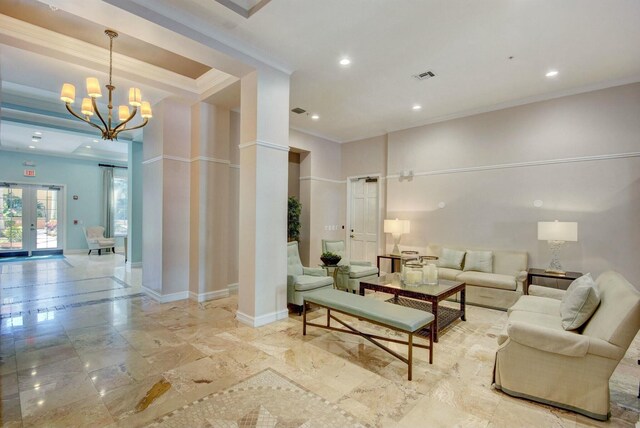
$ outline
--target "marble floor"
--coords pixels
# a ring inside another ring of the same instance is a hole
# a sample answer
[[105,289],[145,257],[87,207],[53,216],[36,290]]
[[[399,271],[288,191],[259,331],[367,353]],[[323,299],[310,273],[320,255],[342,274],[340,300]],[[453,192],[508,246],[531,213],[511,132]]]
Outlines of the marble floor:
[[[611,380],[612,418],[606,424],[566,411],[507,396],[490,387],[497,336],[506,321],[506,313],[477,307],[468,307],[467,322],[457,322],[442,335],[434,353],[434,365],[429,365],[426,350],[414,353],[414,381],[406,381],[406,365],[357,337],[310,327],[307,336],[302,336],[301,318],[293,313],[286,319],[254,330],[235,321],[236,296],[200,304],[189,301],[160,304],[140,293],[141,274],[139,269],[125,269],[121,255],[98,256],[73,255],[59,260],[17,263],[0,263],[1,318],[0,367],[0,419],[3,427],[90,427],[180,426],[179,420],[189,420],[189,426],[293,426],[302,419],[278,421],[273,408],[246,405],[253,410],[242,418],[222,424],[196,412],[202,402],[225,398],[229,391],[243,392],[234,399],[257,401],[259,396],[277,403],[281,411],[291,411],[292,398],[285,398],[287,391],[298,390],[343,416],[338,425],[401,427],[529,427],[635,426],[639,416],[638,384],[640,373],[637,359],[640,354],[640,337],[636,338]],[[288,387],[270,386],[282,394],[253,393],[243,385],[277,379]],[[330,426],[314,419],[305,421],[306,426]],[[318,309],[310,314],[311,318],[325,315]],[[315,402],[317,412],[326,411]]]

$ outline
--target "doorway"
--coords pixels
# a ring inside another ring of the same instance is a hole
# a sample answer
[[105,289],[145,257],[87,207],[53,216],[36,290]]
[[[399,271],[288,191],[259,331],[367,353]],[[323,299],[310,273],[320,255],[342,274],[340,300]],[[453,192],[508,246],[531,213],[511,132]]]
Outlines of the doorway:
[[375,263],[378,250],[379,198],[379,178],[369,176],[365,177],[349,178],[348,197],[348,205],[349,233],[347,236],[347,244],[351,260],[359,260],[368,261]]
[[63,250],[64,214],[64,204],[61,186],[0,183],[0,257],[17,256],[26,256],[52,254],[61,254]]

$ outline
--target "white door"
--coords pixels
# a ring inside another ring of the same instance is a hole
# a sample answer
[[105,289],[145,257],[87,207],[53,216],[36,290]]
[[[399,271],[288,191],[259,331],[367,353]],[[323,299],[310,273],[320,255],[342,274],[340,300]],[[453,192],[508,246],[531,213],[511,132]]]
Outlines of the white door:
[[0,185],[0,253],[14,253],[20,255],[27,255],[40,254],[62,250],[62,229],[64,222],[60,187],[50,186],[9,184],[5,183]]
[[350,183],[350,224],[349,237],[350,259],[368,261],[376,263],[377,250],[378,246],[378,178],[362,177],[360,178],[352,179]]

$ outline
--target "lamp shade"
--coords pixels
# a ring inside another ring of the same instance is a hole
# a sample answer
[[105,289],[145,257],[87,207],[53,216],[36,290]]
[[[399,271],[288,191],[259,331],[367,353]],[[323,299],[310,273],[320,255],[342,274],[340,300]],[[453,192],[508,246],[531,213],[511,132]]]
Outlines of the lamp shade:
[[75,86],[69,83],[64,83],[62,89],[60,99],[66,103],[74,103],[75,99]]
[[141,105],[141,92],[139,88],[130,88],[129,91],[129,103],[131,106],[138,107]]
[[87,116],[92,116],[94,113],[92,102],[90,98],[83,98],[83,99],[81,107],[81,113]]
[[141,117],[146,118],[151,118],[152,116],[152,110],[149,102],[143,101],[141,103]]
[[120,105],[118,111],[118,116],[120,121],[124,121],[128,119],[129,115],[130,115],[128,106],[124,105]]
[[553,222],[538,222],[538,240],[551,241],[578,241],[577,236],[578,225],[577,222],[563,222],[555,221]]
[[401,234],[406,234],[410,232],[410,220],[401,220],[397,219],[384,219],[384,232],[387,233],[400,235]]
[[96,78],[91,77],[86,79],[86,83],[87,91],[88,96],[94,98],[100,97],[102,96],[100,87],[99,82],[97,78]]

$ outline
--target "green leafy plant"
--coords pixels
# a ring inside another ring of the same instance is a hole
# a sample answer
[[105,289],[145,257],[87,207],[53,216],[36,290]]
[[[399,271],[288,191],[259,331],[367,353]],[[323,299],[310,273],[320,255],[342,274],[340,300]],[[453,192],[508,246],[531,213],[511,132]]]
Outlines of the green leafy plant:
[[335,253],[327,251],[326,251],[321,254],[320,259],[327,265],[337,265],[340,260],[341,260],[341,256]]
[[12,226],[6,229],[5,229],[4,233],[5,237],[9,239],[12,242],[18,242],[22,241],[22,227],[20,226]]
[[294,197],[288,197],[288,241],[297,241],[299,237],[301,225],[300,220],[301,210],[302,204]]

